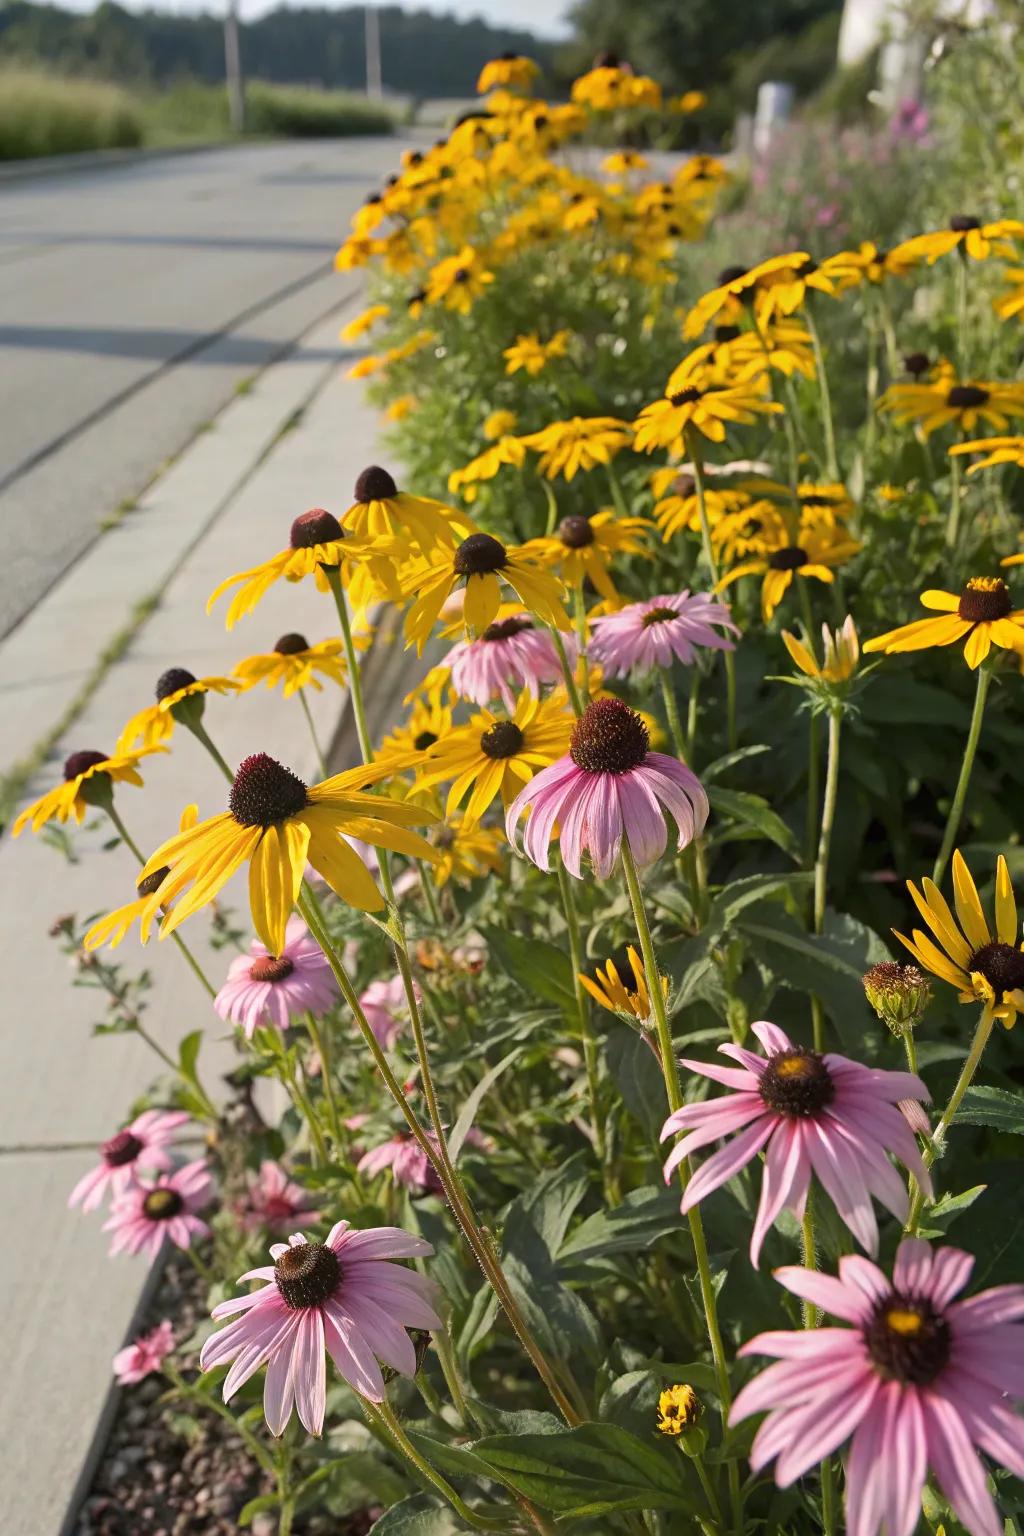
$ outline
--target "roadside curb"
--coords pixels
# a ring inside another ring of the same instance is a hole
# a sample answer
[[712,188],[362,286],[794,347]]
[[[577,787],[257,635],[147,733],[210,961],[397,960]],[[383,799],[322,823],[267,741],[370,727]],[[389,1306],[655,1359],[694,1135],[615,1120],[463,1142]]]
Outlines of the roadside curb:
[[46,157],[41,156],[28,159],[0,163],[0,187],[8,183],[16,184],[45,177],[95,170],[111,170],[177,156],[201,154],[215,150],[242,147],[247,143],[262,143],[261,139],[254,138],[246,141],[228,140],[149,148],[91,151]]

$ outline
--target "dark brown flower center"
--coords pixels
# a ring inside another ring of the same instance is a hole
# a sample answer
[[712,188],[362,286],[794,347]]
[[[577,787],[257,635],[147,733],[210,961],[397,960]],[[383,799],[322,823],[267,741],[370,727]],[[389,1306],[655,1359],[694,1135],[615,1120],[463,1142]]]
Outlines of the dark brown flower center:
[[149,896],[157,891],[170,871],[170,866],[163,866],[153,872],[137,883],[137,891],[139,896]]
[[309,644],[305,636],[297,632],[289,632],[279,638],[274,647],[275,653],[283,655],[294,655],[309,649]]
[[688,498],[694,494],[696,487],[696,483],[693,477],[687,474],[680,474],[675,477],[671,487],[673,494],[683,498]]
[[998,942],[992,942],[983,946],[971,955],[967,968],[971,972],[979,972],[991,986],[998,1002],[1006,994],[1024,988],[1024,952],[1011,945]]
[[425,302],[427,294],[425,289],[420,289],[410,295],[407,301],[407,307],[410,308]]
[[947,406],[954,409],[967,409],[979,407],[985,404],[989,398],[989,391],[978,385],[955,385],[949,389],[946,399]]
[[595,535],[589,519],[584,515],[571,515],[563,518],[558,527],[558,535],[562,543],[570,549],[577,549],[586,547],[594,542]]
[[453,274],[453,281],[458,284],[465,284],[469,279],[471,274],[469,269],[465,267],[458,267]]
[[333,1249],[323,1243],[301,1243],[290,1247],[277,1260],[275,1266],[275,1281],[280,1294],[287,1307],[294,1311],[321,1305],[335,1290],[341,1278],[341,1266]]
[[974,623],[995,621],[1006,617],[1012,611],[1012,601],[1006,584],[999,578],[979,578],[969,581],[962,591],[958,605],[958,614],[961,619]]
[[435,732],[427,730],[421,732],[414,738],[413,745],[417,751],[423,751],[436,743],[439,739]]
[[701,398],[705,391],[695,386],[691,386],[673,393],[668,397],[671,405],[677,408],[694,402]]
[[295,968],[292,960],[285,956],[277,957],[268,955],[255,958],[250,967],[250,979],[259,982],[277,983],[283,981],[292,974]]
[[926,1387],[941,1374],[949,1362],[952,1340],[948,1322],[927,1298],[894,1294],[878,1304],[864,1331],[868,1352],[875,1367],[886,1380]]
[[322,508],[314,508],[296,518],[291,526],[290,543],[292,549],[311,548],[317,545],[338,541],[344,537],[344,532],[335,515]]
[[376,500],[383,500],[395,497],[398,493],[395,481],[387,471],[379,466],[373,465],[363,470],[356,481],[354,494],[356,503],[365,503]]
[[497,621],[488,626],[480,637],[484,641],[499,641],[509,639],[525,631],[534,629],[532,621],[524,616],[514,616],[503,620]]
[[826,492],[813,492],[799,498],[800,507],[809,508],[824,506],[835,506],[841,498],[837,495]]
[[505,547],[500,541],[485,532],[469,535],[459,546],[454,557],[454,570],[459,576],[466,577],[496,572],[505,568],[508,559]]
[[649,732],[641,717],[622,701],[613,697],[592,701],[574,727],[571,739],[570,754],[574,763],[584,772],[621,774],[636,768],[643,763],[649,749]]
[[308,803],[306,785],[292,772],[265,753],[248,756],[240,765],[235,775],[229,797],[229,808],[238,825],[269,827],[301,812]]
[[746,267],[738,265],[729,265],[720,271],[718,278],[718,286],[725,286],[744,277],[748,269]]
[[496,760],[506,759],[515,756],[522,748],[524,741],[523,732],[514,721],[499,721],[483,733],[480,739],[480,747],[487,757]]
[[794,1118],[814,1118],[835,1098],[835,1084],[821,1056],[815,1052],[798,1047],[773,1054],[761,1076],[759,1091],[764,1103],[777,1113]]
[[730,342],[738,337],[740,333],[739,327],[734,325],[716,325],[713,330],[713,338],[716,344],[721,344]]
[[914,352],[904,356],[903,363],[905,371],[913,377],[919,377],[929,370],[931,363],[930,358],[922,352]]
[[808,563],[809,557],[805,550],[797,546],[787,546],[777,550],[770,555],[767,562],[770,569],[780,571],[795,571]]
[[135,1161],[143,1149],[143,1142],[128,1130],[123,1130],[100,1145],[100,1151],[104,1161],[108,1166],[115,1167],[125,1166]]
[[980,221],[977,217],[968,215],[954,215],[949,222],[949,227],[952,232],[963,233],[980,228]]
[[677,610],[667,607],[656,607],[647,611],[641,619],[642,627],[646,629],[658,623],[677,620],[680,616]]
[[158,702],[196,683],[196,678],[191,672],[183,668],[169,668],[159,678],[156,685],[155,694]]
[[64,767],[64,776],[66,781],[72,780],[85,773],[90,769],[107,760],[108,754],[100,751],[84,750],[72,753],[66,760]]
[[144,1198],[142,1208],[146,1217],[153,1221],[163,1221],[171,1219],[182,1211],[185,1203],[181,1194],[172,1188],[160,1186],[150,1191]]

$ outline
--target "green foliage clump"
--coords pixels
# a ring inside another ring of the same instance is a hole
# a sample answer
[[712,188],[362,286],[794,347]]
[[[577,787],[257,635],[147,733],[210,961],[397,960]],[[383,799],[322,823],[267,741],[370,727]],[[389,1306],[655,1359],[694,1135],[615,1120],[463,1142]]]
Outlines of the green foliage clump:
[[136,147],[143,141],[144,127],[138,106],[128,94],[115,86],[90,80],[64,80],[36,69],[7,68],[0,71],[0,161],[93,150]]
[[394,116],[388,106],[340,91],[323,91],[299,87],[272,86],[262,81],[252,81],[246,92],[247,129],[253,133],[292,137],[334,137],[390,133],[394,126]]

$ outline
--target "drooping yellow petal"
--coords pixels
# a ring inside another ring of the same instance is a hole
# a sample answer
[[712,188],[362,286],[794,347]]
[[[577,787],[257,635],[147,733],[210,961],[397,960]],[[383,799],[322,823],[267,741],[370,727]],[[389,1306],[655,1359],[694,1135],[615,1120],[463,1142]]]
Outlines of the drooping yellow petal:
[[973,878],[960,852],[956,850],[953,855],[952,864],[955,906],[962,929],[975,950],[980,949],[992,940]]
[[501,605],[501,591],[499,581],[492,571],[482,574],[472,574],[467,578],[463,608],[463,618],[466,628],[475,635],[481,634],[494,620]]
[[[258,827],[242,827],[234,823],[234,835],[223,835],[215,856],[208,864],[195,859],[188,860],[188,877],[197,876],[192,887],[181,896],[161,923],[160,938],[164,938],[174,931],[185,918],[211,901],[237,870],[255,851],[262,829]],[[154,906],[170,899],[178,885],[179,868],[174,867],[154,896]]]
[[331,815],[322,808],[313,806],[306,809],[300,816],[311,832],[308,850],[309,861],[341,899],[358,910],[377,911],[386,904],[363,860],[340,834]]
[[949,613],[957,612],[960,600],[957,595],[937,589],[929,589],[921,594],[920,601],[923,606],[930,609]]
[[1017,912],[1015,897],[1005,858],[1000,854],[997,863],[997,870],[995,896],[996,929],[999,942],[1010,945],[1016,945],[1018,937]]
[[396,825],[389,819],[365,817],[352,819],[346,822],[345,830],[349,835],[375,846],[432,863],[438,860],[440,853],[424,838],[418,834]]
[[782,629],[782,639],[791,658],[798,668],[807,675],[813,677],[818,675],[819,670],[812,656],[805,645],[790,632]]
[[989,624],[982,623],[977,626],[968,637],[964,652],[965,659],[972,670],[977,668],[987,657],[991,649],[991,628]]
[[922,882],[924,895],[918,893],[912,882],[908,882],[908,889],[920,913],[955,964],[965,969],[973,951],[971,947],[962,936],[947,902],[933,881],[926,877]]
[[964,975],[932,941],[923,931],[915,929],[913,933],[913,945],[897,933],[898,937],[911,948],[925,967],[955,987],[960,988],[964,983]]
[[251,860],[249,887],[251,913],[256,933],[272,955],[279,956],[285,947],[285,932],[288,919],[294,908],[303,874],[311,831],[305,824],[289,821],[267,828]]

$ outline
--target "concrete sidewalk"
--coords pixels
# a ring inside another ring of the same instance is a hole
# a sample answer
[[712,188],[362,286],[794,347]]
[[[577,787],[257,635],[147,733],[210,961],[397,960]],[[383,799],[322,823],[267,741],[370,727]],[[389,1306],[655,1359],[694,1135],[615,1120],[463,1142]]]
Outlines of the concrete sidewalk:
[[[0,1085],[0,1219],[10,1247],[3,1288],[5,1389],[0,1399],[0,1501],[7,1529],[18,1536],[59,1536],[111,1388],[110,1360],[125,1337],[147,1275],[144,1261],[107,1259],[100,1218],[66,1211],[67,1194],[95,1158],[95,1144],[115,1132],[161,1065],[130,1035],[92,1039],[91,1026],[104,1013],[101,994],[80,988],[47,932],[57,914],[104,912],[132,898],[136,866],[125,847],[102,852],[106,829],[80,838],[81,861],[69,863],[32,833],[0,842],[0,909],[8,966],[3,1019],[6,1068]],[[310,583],[278,585],[230,635],[223,628],[223,606],[207,619],[205,600],[218,581],[284,547],[293,516],[315,505],[344,509],[359,471],[374,459],[378,421],[338,363],[324,363],[341,323],[336,315],[313,331],[288,359],[266,370],[249,394],[238,398],[147,493],[138,508],[102,538],[0,647],[5,759],[22,758],[74,697],[100,649],[126,624],[139,602],[159,600],[38,775],[33,796],[59,780],[65,755],[81,748],[111,749],[127,717],[152,699],[155,680],[168,666],[184,666],[197,675],[227,673],[241,656],[271,649],[280,633],[299,629],[313,642],[337,631],[332,605]],[[144,764],[145,790],[119,789],[117,805],[139,847],[150,849],[175,829],[182,806],[197,799],[203,816],[224,808],[225,784],[196,742],[179,726],[171,755]],[[167,1049],[197,1026],[209,1030],[199,1067],[209,1085],[233,1057],[223,1026],[171,944],[140,948],[134,935],[116,953],[130,972],[149,967],[156,981],[146,1024]],[[309,779],[317,773],[300,702],[256,689],[234,700],[210,696],[204,722],[229,762],[265,749]],[[308,695],[322,742],[329,742],[340,717],[342,694]],[[218,985],[228,957],[203,951],[201,922],[187,935]],[[245,883],[237,879],[225,900],[245,913]]]

